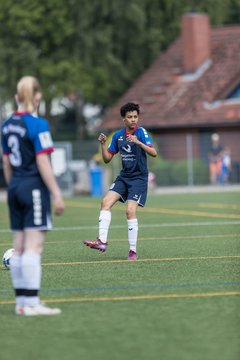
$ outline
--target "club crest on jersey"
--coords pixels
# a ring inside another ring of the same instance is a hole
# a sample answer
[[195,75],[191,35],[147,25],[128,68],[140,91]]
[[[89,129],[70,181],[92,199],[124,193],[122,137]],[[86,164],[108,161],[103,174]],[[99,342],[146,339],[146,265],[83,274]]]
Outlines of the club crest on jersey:
[[131,153],[132,152],[131,147],[128,143],[127,145],[122,147],[127,153]]

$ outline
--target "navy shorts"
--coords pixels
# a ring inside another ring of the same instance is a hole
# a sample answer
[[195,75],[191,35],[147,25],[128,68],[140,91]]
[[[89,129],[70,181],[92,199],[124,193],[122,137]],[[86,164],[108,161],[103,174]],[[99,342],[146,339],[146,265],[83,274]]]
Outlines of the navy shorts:
[[139,206],[140,206],[144,207],[147,198],[148,182],[147,178],[128,178],[120,176],[118,176],[112,185],[111,185],[109,190],[118,193],[121,197],[119,201],[124,202],[128,200],[132,200],[137,202]]
[[51,211],[50,194],[46,186],[43,182],[40,177],[33,177],[31,178],[22,179],[12,178],[8,187],[8,204],[9,208],[11,229],[14,231],[21,231],[25,229],[50,230],[52,228]]

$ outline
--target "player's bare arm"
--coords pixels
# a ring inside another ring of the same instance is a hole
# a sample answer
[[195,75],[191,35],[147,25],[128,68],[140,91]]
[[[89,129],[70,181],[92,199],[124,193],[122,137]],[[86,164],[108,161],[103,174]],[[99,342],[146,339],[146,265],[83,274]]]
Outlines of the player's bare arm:
[[112,159],[113,155],[107,151],[106,142],[107,138],[105,134],[101,133],[98,138],[98,142],[99,141],[101,145],[102,155],[103,160],[105,163],[109,163]]
[[138,136],[132,135],[128,135],[127,138],[128,141],[131,141],[135,143],[141,147],[147,154],[153,157],[156,157],[157,156],[157,152],[154,147],[149,147],[151,146],[146,145],[140,141],[139,140],[137,137]]
[[9,182],[11,178],[12,174],[12,170],[8,155],[3,155],[3,165],[4,177],[7,184],[9,184]]
[[62,198],[61,192],[53,173],[51,165],[48,154],[38,154],[36,158],[38,168],[42,178],[44,182],[53,196],[54,208],[55,214],[57,215],[61,215],[64,211],[64,206],[65,208],[64,202]]

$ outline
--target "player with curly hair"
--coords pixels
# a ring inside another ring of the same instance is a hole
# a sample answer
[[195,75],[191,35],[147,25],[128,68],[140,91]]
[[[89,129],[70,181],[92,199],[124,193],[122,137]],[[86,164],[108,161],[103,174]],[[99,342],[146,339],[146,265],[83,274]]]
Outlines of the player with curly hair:
[[101,144],[102,156],[105,163],[109,163],[115,154],[120,153],[122,162],[122,169],[119,175],[110,187],[109,192],[102,198],[99,220],[99,234],[96,240],[85,240],[84,244],[89,247],[103,252],[107,250],[107,242],[108,232],[111,221],[111,209],[117,201],[127,202],[126,211],[128,230],[129,251],[128,256],[128,260],[137,260],[137,247],[138,229],[137,210],[138,206],[144,207],[147,197],[148,179],[147,154],[153,157],[157,157],[157,152],[153,146],[152,141],[147,131],[142,127],[138,126],[140,110],[139,105],[134,103],[127,103],[121,107],[120,111],[125,127],[114,133],[110,144],[108,148],[106,146],[106,135],[102,133],[99,135],[98,140]]

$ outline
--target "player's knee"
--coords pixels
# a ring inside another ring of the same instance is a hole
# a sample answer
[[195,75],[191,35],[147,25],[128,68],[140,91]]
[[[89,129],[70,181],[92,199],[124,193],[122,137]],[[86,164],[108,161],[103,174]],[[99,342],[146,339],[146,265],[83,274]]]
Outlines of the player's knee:
[[135,209],[131,208],[128,208],[126,211],[126,216],[128,220],[133,219],[137,218],[136,217],[136,213]]
[[101,209],[104,210],[110,210],[111,206],[111,204],[109,200],[105,197],[104,197],[101,202]]

